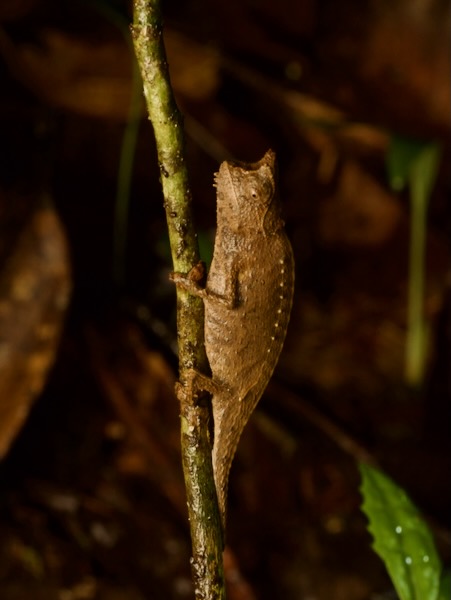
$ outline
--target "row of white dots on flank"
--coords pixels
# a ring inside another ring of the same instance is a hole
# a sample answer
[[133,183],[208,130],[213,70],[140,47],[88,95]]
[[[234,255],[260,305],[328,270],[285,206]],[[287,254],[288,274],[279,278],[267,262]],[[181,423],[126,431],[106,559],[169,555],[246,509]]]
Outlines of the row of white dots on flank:
[[[286,272],[285,265],[285,261],[282,257],[279,262],[281,266],[280,273],[282,277],[279,285],[281,292],[279,296],[281,303],[285,300],[285,296],[283,293],[283,289],[285,285],[284,277]],[[276,341],[276,334],[279,333],[280,335],[280,323],[277,319],[274,325],[274,329],[275,329],[274,333],[271,337],[271,342]],[[277,311],[277,315],[282,315],[283,310],[280,305]],[[271,346],[269,346],[266,352],[270,353],[272,350]]]

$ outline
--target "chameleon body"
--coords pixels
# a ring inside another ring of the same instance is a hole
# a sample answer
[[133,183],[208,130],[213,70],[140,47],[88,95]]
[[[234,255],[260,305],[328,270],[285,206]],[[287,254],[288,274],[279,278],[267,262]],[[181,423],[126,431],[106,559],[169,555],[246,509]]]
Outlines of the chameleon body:
[[221,519],[225,526],[227,491],[229,472],[242,431],[256,406],[275,368],[284,340],[291,310],[294,282],[294,264],[291,246],[285,233],[278,199],[275,193],[275,154],[269,150],[259,162],[252,164],[222,163],[216,176],[217,198],[217,227],[213,257],[205,288],[193,292],[203,297],[205,308],[205,346],[212,373],[211,380],[202,376],[198,376],[197,387],[212,392],[212,407],[214,426],[212,461]]

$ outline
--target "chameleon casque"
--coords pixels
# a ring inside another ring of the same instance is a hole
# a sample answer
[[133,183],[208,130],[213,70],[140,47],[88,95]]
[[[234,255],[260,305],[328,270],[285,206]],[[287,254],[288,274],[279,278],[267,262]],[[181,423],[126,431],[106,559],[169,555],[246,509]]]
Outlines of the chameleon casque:
[[211,378],[193,372],[194,389],[211,391],[214,432],[212,460],[220,513],[224,528],[225,522],[228,479],[232,462],[242,431],[256,406],[275,368],[286,334],[292,303],[294,283],[294,263],[292,251],[280,214],[280,205],[275,188],[275,154],[270,149],[261,160],[252,164],[223,162],[216,176],[217,200],[217,226],[213,257],[205,288],[201,288],[187,275],[173,273],[172,279],[179,285],[202,297],[205,305],[205,346],[212,373]]

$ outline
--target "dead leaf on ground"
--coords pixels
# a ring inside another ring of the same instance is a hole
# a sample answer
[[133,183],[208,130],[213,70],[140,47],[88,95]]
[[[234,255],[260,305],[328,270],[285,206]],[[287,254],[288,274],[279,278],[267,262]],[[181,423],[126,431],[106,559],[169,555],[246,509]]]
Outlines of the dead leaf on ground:
[[3,268],[0,277],[0,459],[6,454],[10,445],[21,428],[36,398],[43,388],[47,374],[54,360],[68,302],[70,289],[70,269],[65,235],[58,217],[52,208],[40,208],[34,213],[22,232]]
[[[5,31],[0,29],[0,51],[13,76],[45,103],[58,108],[94,117],[124,120],[128,118],[132,91],[132,67],[134,59],[131,44],[127,44],[125,39],[119,35],[110,40],[94,41],[59,30],[47,28],[39,32],[39,45],[35,40],[16,42]],[[168,28],[165,38],[172,83],[175,93],[185,99],[195,101],[207,100],[218,87],[218,57],[213,48],[196,42]],[[143,101],[141,113],[144,117],[145,109]]]

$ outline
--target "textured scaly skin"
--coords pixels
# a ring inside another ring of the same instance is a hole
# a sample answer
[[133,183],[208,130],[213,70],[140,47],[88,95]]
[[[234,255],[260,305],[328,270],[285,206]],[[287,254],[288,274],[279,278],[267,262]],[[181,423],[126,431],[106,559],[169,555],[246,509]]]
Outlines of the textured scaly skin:
[[225,526],[228,478],[233,458],[243,429],[256,406],[274,370],[285,339],[292,303],[294,283],[294,264],[291,246],[286,235],[275,190],[274,171],[275,155],[271,150],[257,163],[244,166],[224,161],[216,177],[217,197],[217,227],[213,258],[204,294],[205,312],[205,337],[206,351],[212,372],[214,439],[212,459],[220,512]]

